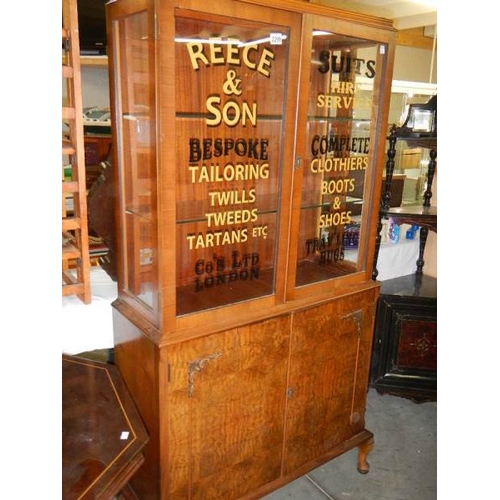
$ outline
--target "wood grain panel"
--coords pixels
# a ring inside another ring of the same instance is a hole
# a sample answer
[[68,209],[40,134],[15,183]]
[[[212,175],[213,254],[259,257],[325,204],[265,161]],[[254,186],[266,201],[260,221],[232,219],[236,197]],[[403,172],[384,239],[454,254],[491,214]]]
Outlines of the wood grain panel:
[[158,379],[158,352],[156,346],[143,335],[142,331],[117,311],[113,310],[113,319],[115,331],[114,338],[114,355],[116,366],[117,364],[143,420],[146,426],[150,439],[145,449],[145,462],[131,480],[134,490],[142,500],[155,500],[160,496],[156,479],[159,473],[160,459],[160,450],[158,445],[161,433],[158,420],[159,408],[159,401],[158,394],[162,380]]
[[415,28],[403,30],[399,30],[396,35],[396,45],[401,45],[430,50],[432,50],[434,41],[432,37],[424,36],[424,27]]
[[[282,317],[177,345],[169,348],[170,374],[169,395],[174,404],[170,406],[169,423],[170,441],[176,442],[171,457],[169,494],[174,498],[213,499],[217,498],[234,499],[280,476],[281,465],[290,318]],[[191,489],[186,485],[191,482]]]
[[[285,471],[287,473],[322,455],[342,441],[348,439],[362,430],[364,413],[358,402],[358,371],[368,373],[370,355],[362,341],[364,314],[364,303],[372,298],[373,292],[364,293],[294,314],[293,319],[292,348],[290,364],[290,386],[292,393],[288,403],[287,417]],[[368,327],[363,330],[368,333]],[[356,414],[353,420],[354,409]]]
[[[361,321],[360,325],[360,332],[358,350],[358,355],[354,386],[355,390],[353,396],[351,414],[351,433],[361,432],[365,427],[365,416],[366,394],[368,385],[374,326],[375,314],[379,288],[375,287],[366,291],[362,294],[358,294],[355,299],[351,297],[347,300],[343,301],[341,313],[341,317],[348,317],[349,321]],[[353,310],[362,312],[357,316],[352,314]]]

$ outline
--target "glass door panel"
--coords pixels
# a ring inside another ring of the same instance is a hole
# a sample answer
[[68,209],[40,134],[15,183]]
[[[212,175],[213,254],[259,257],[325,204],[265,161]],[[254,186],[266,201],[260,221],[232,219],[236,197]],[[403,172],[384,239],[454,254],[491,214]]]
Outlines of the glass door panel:
[[188,17],[176,17],[175,60],[176,116],[175,120],[177,161],[176,169],[176,269],[177,315],[183,315],[274,294],[282,162],[282,138],[284,131],[289,28],[232,18],[194,13]]
[[358,256],[358,248],[362,239],[367,237],[362,224],[364,205],[365,178],[370,170],[369,162],[373,88],[378,47],[376,43],[327,31],[314,30],[312,34],[312,44],[305,138],[305,156],[302,161],[302,182],[296,274],[296,286],[302,286],[352,274],[362,270],[365,265]]

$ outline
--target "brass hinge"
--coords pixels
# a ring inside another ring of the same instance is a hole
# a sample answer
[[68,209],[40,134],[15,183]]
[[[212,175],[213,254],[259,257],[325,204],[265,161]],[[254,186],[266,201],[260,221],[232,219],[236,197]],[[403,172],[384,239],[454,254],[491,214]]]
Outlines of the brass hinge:
[[356,329],[358,336],[361,336],[362,328],[363,311],[360,309],[348,314],[341,317],[341,319],[345,319],[352,318],[356,326]]
[[194,375],[199,372],[201,372],[204,366],[208,361],[216,359],[221,356],[222,356],[222,352],[218,352],[205,357],[193,360],[188,363],[188,396],[189,398],[193,397],[194,391]]

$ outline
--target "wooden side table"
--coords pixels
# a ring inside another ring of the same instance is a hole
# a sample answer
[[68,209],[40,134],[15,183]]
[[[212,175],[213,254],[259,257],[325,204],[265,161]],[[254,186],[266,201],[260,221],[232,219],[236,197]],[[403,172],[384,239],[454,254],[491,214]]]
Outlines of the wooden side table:
[[110,500],[119,495],[127,499],[137,498],[128,484],[129,480],[144,461],[142,451],[149,438],[140,416],[129,394],[117,366],[72,356],[62,355],[62,497],[66,500],[86,500],[91,499]]

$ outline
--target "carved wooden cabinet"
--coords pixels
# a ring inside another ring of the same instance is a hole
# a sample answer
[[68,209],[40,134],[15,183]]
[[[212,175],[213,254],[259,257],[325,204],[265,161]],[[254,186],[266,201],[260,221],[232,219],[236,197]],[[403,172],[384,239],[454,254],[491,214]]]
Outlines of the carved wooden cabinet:
[[370,380],[370,385],[380,393],[386,393],[409,398],[416,402],[433,401],[437,400],[437,279],[423,274],[414,274],[382,281],[376,320]]
[[146,0],[118,0],[107,4],[108,36],[113,136],[113,172],[116,185],[118,298],[113,304],[115,358],[151,435],[143,465],[132,482],[140,499],[256,499],[353,447],[359,447],[357,468],[363,473],[368,471],[367,455],[374,441],[364,422],[375,311],[380,284],[371,280],[393,59],[395,31],[388,21],[293,0],[150,1]]

